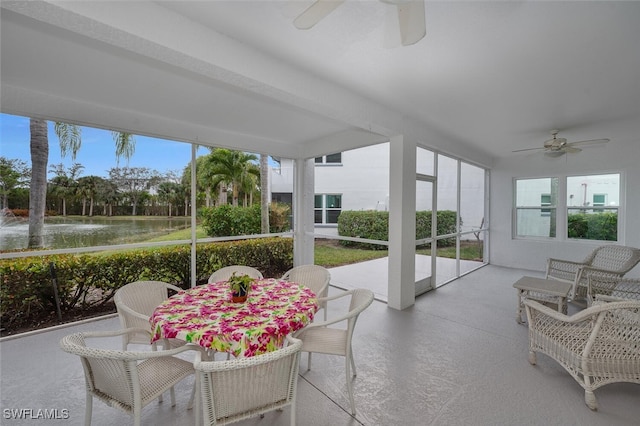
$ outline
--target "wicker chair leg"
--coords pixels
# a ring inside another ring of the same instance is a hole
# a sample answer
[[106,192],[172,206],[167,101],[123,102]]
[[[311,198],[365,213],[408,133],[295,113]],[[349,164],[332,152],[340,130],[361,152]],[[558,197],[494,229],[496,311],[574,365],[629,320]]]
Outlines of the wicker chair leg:
[[85,418],[85,426],[90,426],[91,422],[92,414],[92,408],[93,400],[92,395],[88,390],[86,393],[86,397]]
[[175,392],[174,387],[171,387],[170,392],[171,405],[173,408],[176,404]]
[[531,365],[536,365],[537,361],[536,357],[536,353],[533,351],[529,351],[529,355],[528,360]]
[[187,408],[189,410],[193,409],[193,405],[195,400],[196,392],[196,384],[194,383],[189,401]]
[[593,391],[589,391],[585,390],[585,402],[588,407],[593,411],[597,411],[598,407],[597,400]]
[[133,411],[134,421],[134,426],[141,426],[141,408],[139,404],[136,404]]
[[351,413],[354,417],[356,414],[355,405],[354,401],[353,392],[352,378],[350,372],[350,360],[348,356],[345,361],[346,380],[349,397],[351,409]]
[[355,363],[353,355],[352,349],[350,346],[349,351],[349,358],[350,360],[353,373],[351,374],[355,377],[357,375]]
[[310,351],[308,354],[307,370],[308,372],[311,368],[311,358],[312,354]]

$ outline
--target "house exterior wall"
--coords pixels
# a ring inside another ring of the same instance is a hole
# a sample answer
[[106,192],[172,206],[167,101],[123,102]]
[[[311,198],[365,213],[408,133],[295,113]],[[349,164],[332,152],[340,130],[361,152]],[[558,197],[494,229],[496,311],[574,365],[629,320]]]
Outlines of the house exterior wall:
[[323,164],[316,164],[315,171],[315,194],[342,194],[342,210],[388,210],[389,188],[389,143],[385,143],[343,152],[341,165]]
[[[350,210],[359,211],[368,210],[389,211],[389,176],[390,143],[379,144],[342,152],[340,163],[316,163],[314,168],[315,176],[315,195],[329,194],[341,196],[341,210]],[[465,164],[460,175],[460,213],[463,223],[461,230],[477,229],[481,226],[484,215],[484,169]],[[438,197],[438,210],[456,210],[458,199],[457,189],[458,181],[457,160],[439,154]],[[270,186],[273,199],[293,192],[294,161],[281,158],[279,166],[270,168]],[[433,184],[420,181],[416,193],[416,210],[432,210]],[[417,156],[417,170],[424,173],[433,173],[433,154],[427,157]],[[316,223],[316,232],[322,234],[337,235],[337,225],[325,223],[321,224]],[[472,234],[469,238],[475,238]]]

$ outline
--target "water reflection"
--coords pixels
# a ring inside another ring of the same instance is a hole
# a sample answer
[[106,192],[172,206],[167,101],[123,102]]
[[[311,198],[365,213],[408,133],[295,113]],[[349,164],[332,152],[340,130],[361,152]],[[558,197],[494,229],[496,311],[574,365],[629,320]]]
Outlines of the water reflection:
[[[137,217],[133,218],[83,217],[53,217],[45,219],[44,232],[44,246],[50,249],[84,247],[105,245],[124,244],[142,241],[169,233],[177,230],[184,229],[190,226],[190,218],[173,218]],[[22,249],[28,247],[28,218],[12,218],[2,217],[0,224],[0,250]]]

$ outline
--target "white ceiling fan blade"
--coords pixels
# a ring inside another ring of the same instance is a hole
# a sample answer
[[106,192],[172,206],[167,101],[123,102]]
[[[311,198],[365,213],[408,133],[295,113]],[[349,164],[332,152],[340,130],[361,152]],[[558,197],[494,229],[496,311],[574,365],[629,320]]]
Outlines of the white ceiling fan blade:
[[604,138],[606,139],[600,139],[588,140],[572,142],[567,145],[573,146],[576,145],[580,145],[584,147],[589,146],[594,146],[604,144],[609,142],[611,140]]
[[564,147],[563,146],[562,151],[569,153],[576,153],[582,151],[580,148],[573,147],[573,146],[568,145]]
[[343,3],[346,0],[317,0],[297,17],[293,22],[295,27],[299,29],[310,29],[321,20]]
[[539,150],[546,149],[543,147],[538,147],[534,148],[530,148],[514,150],[512,151],[513,153],[520,152],[528,151]]
[[397,8],[402,45],[406,46],[414,44],[420,40],[426,35],[425,10],[424,0],[409,0],[411,1],[401,2],[397,4]]

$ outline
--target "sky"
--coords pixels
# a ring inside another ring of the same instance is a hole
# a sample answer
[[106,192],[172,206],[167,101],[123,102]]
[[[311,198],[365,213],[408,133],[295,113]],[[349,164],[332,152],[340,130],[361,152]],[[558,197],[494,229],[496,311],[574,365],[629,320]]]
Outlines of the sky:
[[[67,170],[75,162],[82,164],[84,168],[80,176],[94,175],[108,178],[108,170],[116,166],[115,145],[111,131],[87,127],[81,127],[81,135],[82,145],[74,162],[68,154],[66,158],[61,157],[59,142],[53,127],[54,122],[48,122],[49,154],[48,169],[53,165],[63,163]],[[126,159],[120,159],[120,166],[139,167],[147,167],[162,173],[175,172],[180,176],[185,168],[191,161],[191,145],[186,143],[135,135],[135,152],[127,165]],[[10,159],[21,159],[30,167],[30,120],[26,117],[4,114],[0,114],[0,156]],[[196,155],[204,155],[209,151],[204,148],[199,148]],[[49,172],[49,179],[55,175]]]

